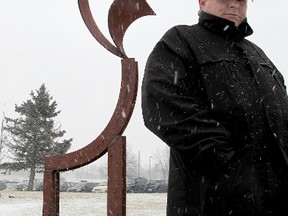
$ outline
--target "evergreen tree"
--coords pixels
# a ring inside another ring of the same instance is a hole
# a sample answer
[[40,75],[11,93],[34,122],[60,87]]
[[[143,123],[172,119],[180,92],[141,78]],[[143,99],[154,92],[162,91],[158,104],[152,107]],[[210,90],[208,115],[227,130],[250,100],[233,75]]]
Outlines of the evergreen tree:
[[10,162],[3,163],[1,167],[11,171],[28,170],[30,174],[29,179],[28,190],[32,190],[36,172],[43,172],[44,162],[45,156],[60,154],[63,154],[67,152],[71,145],[72,139],[67,140],[62,138],[66,132],[60,129],[60,126],[55,125],[55,119],[59,114],[61,112],[56,110],[57,104],[47,90],[44,84],[42,84],[39,90],[36,90],[36,94],[31,90],[31,99],[24,102],[19,106],[15,104],[15,112],[19,113],[20,117],[14,119],[6,117],[5,116],[6,124],[4,128],[9,135],[9,141],[7,144],[12,156]]

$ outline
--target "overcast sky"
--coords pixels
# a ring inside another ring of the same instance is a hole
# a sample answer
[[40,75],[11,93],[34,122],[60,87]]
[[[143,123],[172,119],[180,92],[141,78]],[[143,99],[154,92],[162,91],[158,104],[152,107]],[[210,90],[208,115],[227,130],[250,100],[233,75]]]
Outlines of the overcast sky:
[[[0,91],[0,112],[4,112],[6,116],[15,117],[14,106],[30,98],[30,92],[39,88],[43,82],[52,96],[58,103],[58,109],[62,111],[58,118],[62,129],[66,130],[65,138],[75,138],[70,151],[76,150],[88,144],[97,137],[107,124],[113,112],[118,97],[121,71],[121,59],[106,51],[92,36],[84,24],[79,11],[77,0],[0,0],[0,72],[1,76]],[[141,114],[140,90],[145,62],[154,45],[169,28],[178,24],[193,24],[197,22],[198,0],[147,0],[149,4],[157,15],[143,17],[132,24],[126,33],[124,40],[124,48],[128,56],[137,59],[139,66],[139,88],[137,102],[133,116],[124,134],[127,138],[127,142],[136,154],[140,151],[142,164],[147,164],[150,156],[158,149],[163,148],[164,144],[144,127]],[[287,25],[288,15],[287,10],[288,4],[286,0],[256,0],[249,2],[248,15],[248,21],[254,30],[254,34],[248,38],[262,48],[278,68],[288,83],[287,42],[288,34]],[[97,24],[110,41],[107,24],[107,13],[113,0],[90,0],[91,7]]]

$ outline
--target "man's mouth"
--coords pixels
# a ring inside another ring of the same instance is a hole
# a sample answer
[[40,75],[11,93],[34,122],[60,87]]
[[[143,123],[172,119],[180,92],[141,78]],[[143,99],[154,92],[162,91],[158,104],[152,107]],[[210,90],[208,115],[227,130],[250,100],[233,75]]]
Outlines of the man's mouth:
[[236,17],[239,18],[240,16],[236,14],[231,13],[227,13],[226,16]]

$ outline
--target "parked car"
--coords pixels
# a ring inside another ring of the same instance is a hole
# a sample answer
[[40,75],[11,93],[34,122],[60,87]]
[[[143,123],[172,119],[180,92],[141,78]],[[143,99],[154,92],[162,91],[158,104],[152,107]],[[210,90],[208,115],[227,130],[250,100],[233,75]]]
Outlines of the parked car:
[[32,191],[33,190],[34,191],[43,191],[43,182],[39,182],[41,181],[37,182],[34,182],[33,187]]
[[167,185],[168,188],[168,181],[166,180],[157,179],[155,180],[149,180],[145,186],[145,192],[153,192],[151,191],[155,190],[156,184],[158,188],[159,187],[161,187],[158,185],[162,185],[164,187]]
[[19,183],[17,186],[17,190],[19,191],[22,191],[27,190],[28,186],[28,182],[21,182],[23,183]]
[[148,181],[146,178],[142,177],[128,177],[126,180],[126,189],[127,193],[141,193],[145,192],[145,186]]
[[149,193],[167,193],[168,189],[168,185],[165,181],[164,183],[157,183],[149,188],[147,191]]
[[3,190],[14,190],[21,191],[28,186],[26,185],[28,184],[21,182],[23,183],[15,182],[7,182],[6,184],[6,188]]
[[99,193],[107,193],[108,187],[108,182],[106,181],[102,181],[104,182],[101,182],[92,189],[92,192]]
[[92,189],[99,183],[92,182],[88,182],[84,181],[86,182],[80,182],[75,185],[71,187],[66,191],[70,192],[92,192]]
[[9,181],[5,182],[6,186],[4,190],[17,190],[17,186],[18,182],[12,181]]
[[7,186],[5,182],[4,181],[0,181],[0,190],[4,190]]
[[65,192],[70,188],[76,185],[76,183],[72,182],[65,182],[61,184],[60,187],[60,192]]

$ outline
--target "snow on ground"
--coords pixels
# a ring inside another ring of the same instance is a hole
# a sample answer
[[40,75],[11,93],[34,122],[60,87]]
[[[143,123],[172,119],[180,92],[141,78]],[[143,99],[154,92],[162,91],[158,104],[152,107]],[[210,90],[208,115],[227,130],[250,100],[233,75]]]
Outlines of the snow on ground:
[[[107,198],[107,194],[93,193],[82,193],[62,192],[60,195],[60,216],[106,216]],[[38,216],[42,215],[43,192],[13,191],[0,191],[1,196],[0,199],[0,216],[5,216],[9,215],[14,216]],[[140,193],[129,194],[127,196],[126,216],[165,216],[166,200],[166,194],[148,193],[144,194]]]

